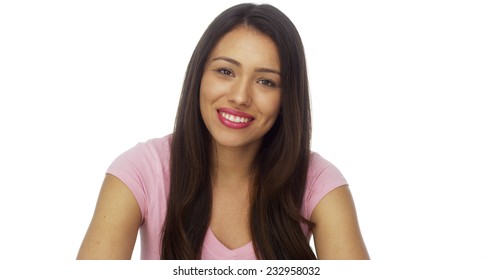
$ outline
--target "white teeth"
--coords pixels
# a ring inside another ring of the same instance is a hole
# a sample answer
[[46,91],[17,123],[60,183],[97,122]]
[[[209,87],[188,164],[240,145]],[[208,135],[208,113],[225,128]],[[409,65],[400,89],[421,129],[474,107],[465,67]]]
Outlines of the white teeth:
[[242,117],[231,115],[227,113],[223,112],[221,112],[221,115],[226,119],[232,122],[239,123],[245,123],[250,121],[250,119],[248,118]]

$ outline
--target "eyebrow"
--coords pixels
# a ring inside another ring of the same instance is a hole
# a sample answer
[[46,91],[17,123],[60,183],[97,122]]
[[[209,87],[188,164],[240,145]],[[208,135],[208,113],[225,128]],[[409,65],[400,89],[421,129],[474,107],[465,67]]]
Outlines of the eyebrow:
[[[242,65],[240,62],[234,59],[228,57],[220,56],[219,57],[213,58],[211,61],[223,60],[232,64],[239,67]],[[276,74],[280,76],[281,75],[279,71],[273,69],[262,67],[258,68],[255,68],[255,72],[271,73]]]

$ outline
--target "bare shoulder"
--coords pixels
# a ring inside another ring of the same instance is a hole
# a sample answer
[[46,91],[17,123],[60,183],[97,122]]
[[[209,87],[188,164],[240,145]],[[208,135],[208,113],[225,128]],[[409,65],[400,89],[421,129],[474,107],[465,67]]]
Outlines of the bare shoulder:
[[113,175],[107,174],[103,182],[92,220],[80,248],[77,259],[130,259],[132,254],[139,227],[142,219],[140,208],[133,194],[127,186],[120,180]]
[[347,185],[336,188],[328,193],[318,204],[312,213],[311,220],[315,225],[313,231],[316,250],[319,259],[370,259],[361,234],[357,217],[355,206],[351,192]]

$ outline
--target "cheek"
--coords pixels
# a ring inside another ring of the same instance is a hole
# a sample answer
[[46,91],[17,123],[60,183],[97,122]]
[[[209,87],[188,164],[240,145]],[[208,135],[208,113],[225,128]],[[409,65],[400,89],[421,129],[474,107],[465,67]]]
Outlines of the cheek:
[[280,110],[281,104],[281,98],[280,93],[277,93],[270,95],[259,98],[257,104],[259,104],[259,110],[273,118],[276,118]]
[[208,93],[209,92],[208,87],[207,81],[204,79],[202,79],[199,94],[200,105],[202,108],[204,101],[208,100],[207,99]]
[[203,114],[205,111],[209,111],[205,108],[209,108],[207,107],[210,106],[214,99],[214,90],[206,83],[202,83],[200,90],[199,96],[200,104],[200,108]]
[[202,82],[200,87],[199,96],[199,104],[201,113],[203,118],[207,116],[204,115],[204,113],[209,110],[206,109],[208,104],[210,104],[209,99],[209,91],[206,83]]
[[227,93],[229,89],[225,83],[218,83],[213,81],[213,79],[207,77],[207,74],[202,80],[201,84],[200,93],[200,98],[201,102],[212,102],[218,99],[223,96]]

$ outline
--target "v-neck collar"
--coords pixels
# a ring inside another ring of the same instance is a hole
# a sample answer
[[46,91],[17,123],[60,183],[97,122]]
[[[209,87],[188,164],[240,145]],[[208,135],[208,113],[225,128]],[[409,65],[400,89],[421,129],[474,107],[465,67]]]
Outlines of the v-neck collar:
[[240,247],[233,249],[229,248],[219,241],[213,232],[210,228],[208,228],[204,241],[202,253],[203,258],[210,259],[210,258],[217,259],[256,259],[252,241],[250,241]]

